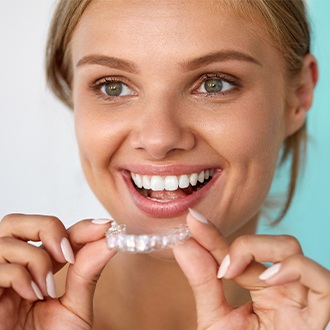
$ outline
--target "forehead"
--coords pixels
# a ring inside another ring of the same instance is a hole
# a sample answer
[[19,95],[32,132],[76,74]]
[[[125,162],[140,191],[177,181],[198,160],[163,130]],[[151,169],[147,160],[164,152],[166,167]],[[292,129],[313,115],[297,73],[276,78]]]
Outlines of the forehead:
[[267,48],[270,43],[263,27],[246,19],[234,9],[233,4],[225,5],[223,4],[232,1],[211,0],[199,1],[191,0],[171,1],[147,0],[143,1],[127,0],[110,1],[100,0],[93,0],[83,14],[75,29],[71,42],[74,63],[80,55],[92,52],[97,53],[110,53],[114,56],[119,57],[123,54],[137,58],[156,56],[163,56],[175,58],[194,57],[204,50],[210,53],[218,51],[223,48],[251,53],[262,58],[264,49],[261,44]]

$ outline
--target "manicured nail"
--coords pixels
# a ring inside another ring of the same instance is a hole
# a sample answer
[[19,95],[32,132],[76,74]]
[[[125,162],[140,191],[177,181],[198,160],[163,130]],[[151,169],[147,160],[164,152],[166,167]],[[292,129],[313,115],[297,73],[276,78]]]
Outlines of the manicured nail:
[[52,298],[56,298],[57,297],[56,293],[56,289],[54,276],[52,272],[49,272],[46,277],[46,286],[48,295]]
[[39,300],[43,300],[44,298],[41,292],[41,291],[37,285],[33,280],[31,283],[31,286],[35,294]]
[[113,221],[114,220],[103,218],[96,218],[98,219],[93,219],[91,222],[94,224],[101,224],[101,225],[109,223]]
[[193,217],[195,219],[200,222],[204,224],[208,224],[208,220],[202,215],[196,211],[190,208],[188,209],[190,213]]
[[72,248],[68,239],[67,238],[63,238],[61,242],[61,249],[64,257],[66,261],[70,263],[70,264],[74,264],[74,254]]
[[230,264],[230,257],[228,253],[224,258],[220,266],[218,271],[217,278],[221,279],[222,278],[224,277],[227,272],[228,269]]
[[262,273],[259,275],[259,279],[262,280],[267,280],[274,276],[274,275],[278,273],[281,268],[281,263],[277,263],[268,268]]

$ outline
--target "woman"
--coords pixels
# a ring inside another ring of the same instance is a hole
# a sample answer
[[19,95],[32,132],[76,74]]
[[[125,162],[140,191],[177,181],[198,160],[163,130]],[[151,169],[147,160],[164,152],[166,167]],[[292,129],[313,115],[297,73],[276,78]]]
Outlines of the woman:
[[[302,255],[300,244],[291,236],[254,236],[258,217],[268,193],[282,148],[284,157],[293,154],[291,185],[286,210],[293,195],[299,163],[299,152],[304,139],[306,115],[311,105],[318,74],[316,61],[309,51],[309,34],[303,3],[299,1],[234,1],[228,0],[200,2],[120,1],[60,1],[51,27],[47,55],[47,75],[54,92],[74,111],[76,132],[82,165],[90,186],[98,198],[118,223],[126,225],[134,235],[166,233],[187,222],[192,238],[170,249],[144,254],[129,254],[106,248],[104,234],[112,222],[105,219],[83,220],[66,230],[58,218],[42,216],[10,215],[1,220],[0,309],[3,329],[251,329],[324,329],[330,318],[330,272]],[[57,289],[65,286],[62,297],[57,298],[54,274],[66,264],[70,264],[58,274]],[[42,241],[43,249],[26,244],[28,240]],[[263,261],[275,264],[266,270]]]

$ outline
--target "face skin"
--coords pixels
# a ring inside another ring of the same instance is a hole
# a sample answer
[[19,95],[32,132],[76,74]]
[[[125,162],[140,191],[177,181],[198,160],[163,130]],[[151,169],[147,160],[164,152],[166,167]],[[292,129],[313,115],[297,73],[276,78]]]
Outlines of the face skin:
[[[185,221],[188,207],[194,208],[216,224],[223,234],[230,235],[256,216],[269,190],[281,145],[287,134],[286,101],[289,97],[283,76],[284,60],[262,32],[256,33],[254,27],[240,17],[210,2],[190,1],[117,1],[112,3],[94,0],[84,13],[73,34],[71,44],[73,72],[73,97],[76,131],[83,168],[91,188],[112,216],[120,223],[127,223],[131,233],[161,232]],[[213,179],[197,192],[186,196],[186,191],[144,193],[156,199],[172,200],[165,202],[153,201],[138,193],[131,182],[130,174],[161,177],[189,175],[210,169],[214,170]],[[112,97],[106,94],[115,88]],[[117,93],[118,87],[123,89]]]

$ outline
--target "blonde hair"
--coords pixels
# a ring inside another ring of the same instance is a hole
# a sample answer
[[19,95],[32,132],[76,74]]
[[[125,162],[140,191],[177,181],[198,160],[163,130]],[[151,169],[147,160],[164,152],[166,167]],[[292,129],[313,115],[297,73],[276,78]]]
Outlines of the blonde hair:
[[[310,31],[305,6],[303,0],[218,0],[218,4],[239,13],[243,18],[252,20],[261,26],[267,26],[266,30],[272,42],[282,53],[286,61],[287,78],[294,79],[300,73],[304,57],[310,50]],[[74,30],[80,18],[92,0],[60,0],[56,8],[50,27],[46,51],[46,72],[48,84],[59,99],[63,101],[68,107],[73,108],[72,99],[71,83],[73,76],[69,43]],[[282,219],[289,208],[293,198],[301,165],[301,156],[305,154],[306,146],[306,123],[302,128],[285,140],[281,160],[281,164],[291,157],[291,176],[285,203],[281,212],[276,222]]]
[[60,0],[56,8],[50,26],[46,50],[46,75],[47,81],[52,90],[58,98],[66,104],[69,108],[73,108],[71,90],[71,83],[73,76],[71,64],[71,56],[69,43],[74,30],[80,18],[85,10],[92,0]]

